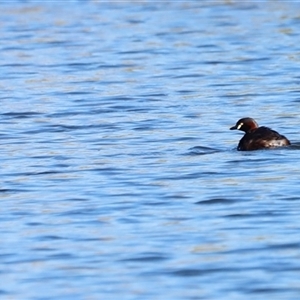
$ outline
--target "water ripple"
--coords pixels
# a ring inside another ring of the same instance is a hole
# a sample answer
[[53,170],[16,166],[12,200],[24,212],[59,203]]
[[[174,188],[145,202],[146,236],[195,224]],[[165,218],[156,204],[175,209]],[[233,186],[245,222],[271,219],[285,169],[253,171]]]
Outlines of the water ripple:
[[[75,1],[70,5],[62,5],[57,1],[4,1],[0,2],[1,26],[1,140],[1,249],[3,279],[0,294],[6,299],[68,299],[239,299],[257,298],[298,299],[299,247],[299,133],[299,48],[298,44],[299,2],[249,2],[225,1],[145,1],[141,2],[91,1]],[[228,130],[232,123],[243,116],[249,116],[287,135],[292,142],[290,147],[264,151],[241,152],[236,150],[239,137]]]

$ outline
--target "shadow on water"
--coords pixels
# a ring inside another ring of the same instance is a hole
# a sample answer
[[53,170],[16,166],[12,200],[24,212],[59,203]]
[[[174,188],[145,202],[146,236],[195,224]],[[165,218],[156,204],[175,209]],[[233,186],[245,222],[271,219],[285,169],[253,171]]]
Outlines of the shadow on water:
[[[209,147],[201,146],[196,146],[191,148],[190,148],[187,154],[188,155],[205,155],[217,153],[225,151],[226,150],[221,150]],[[297,142],[293,143],[289,146],[285,147],[284,148],[288,150],[300,150],[300,142]],[[263,151],[278,150],[282,150],[283,147],[279,147],[281,148],[263,149],[262,149]],[[230,151],[237,151],[236,148],[232,148],[234,149],[230,149]],[[252,153],[254,151],[242,151],[245,152],[250,152]]]

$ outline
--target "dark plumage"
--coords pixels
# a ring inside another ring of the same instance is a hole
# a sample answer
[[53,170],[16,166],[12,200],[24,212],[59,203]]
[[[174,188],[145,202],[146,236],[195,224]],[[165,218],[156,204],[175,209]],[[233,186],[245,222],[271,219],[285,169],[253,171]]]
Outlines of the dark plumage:
[[235,126],[231,127],[230,130],[234,130],[235,129],[240,130],[245,132],[245,134],[238,144],[237,150],[242,151],[256,150],[270,148],[286,146],[290,145],[290,141],[286,137],[271,129],[267,127],[259,127],[255,120],[247,117],[248,118],[243,118],[238,121]]

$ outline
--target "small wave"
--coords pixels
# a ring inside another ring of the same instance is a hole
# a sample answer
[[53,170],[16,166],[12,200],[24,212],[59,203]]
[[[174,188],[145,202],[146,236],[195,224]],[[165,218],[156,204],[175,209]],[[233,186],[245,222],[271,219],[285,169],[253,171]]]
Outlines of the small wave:
[[287,149],[292,150],[300,150],[300,142],[294,142],[296,143],[292,143],[290,146],[286,147]]
[[195,203],[196,204],[200,205],[205,204],[205,205],[208,204],[230,204],[235,202],[236,201],[232,199],[222,198],[211,198],[213,199],[202,200]]
[[216,153],[221,151],[220,150],[208,147],[200,146],[196,146],[189,149],[189,153],[187,154],[192,155],[204,155]]

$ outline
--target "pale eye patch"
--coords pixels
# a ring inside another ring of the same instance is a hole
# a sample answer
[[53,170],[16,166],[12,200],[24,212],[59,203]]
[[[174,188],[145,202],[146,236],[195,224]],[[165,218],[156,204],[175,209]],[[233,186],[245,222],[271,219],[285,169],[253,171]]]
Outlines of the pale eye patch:
[[238,131],[244,124],[242,123],[241,123],[237,126]]

